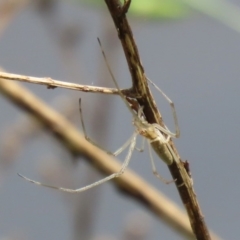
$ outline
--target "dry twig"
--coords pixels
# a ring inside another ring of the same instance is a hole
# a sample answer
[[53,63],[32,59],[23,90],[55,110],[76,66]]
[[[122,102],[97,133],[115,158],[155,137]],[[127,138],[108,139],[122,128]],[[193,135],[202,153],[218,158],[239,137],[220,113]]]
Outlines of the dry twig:
[[[132,31],[126,18],[126,14],[131,3],[131,0],[125,0],[123,5],[119,0],[105,0],[105,1],[113,20],[127,60],[132,79],[132,85],[133,83],[132,92],[136,92],[136,98],[141,106],[143,106],[143,110],[147,120],[150,123],[157,123],[163,127],[165,126],[158,110],[147,83],[147,79],[144,72],[144,69],[141,63],[137,47],[133,37]],[[168,165],[170,171],[173,177],[176,181],[175,183],[183,203],[187,211],[193,232],[197,239],[206,240],[212,239],[210,237],[209,231],[206,225],[191,182],[190,178],[181,161],[178,153],[172,141],[171,142],[171,146],[175,153],[176,157],[175,158],[171,152],[170,154],[174,161],[171,165]],[[163,149],[163,158],[168,158],[168,155],[165,155],[166,151],[168,153],[167,149]]]
[[28,76],[20,75],[4,72],[0,72],[0,78],[6,80],[25,82],[43,85],[47,86],[48,89],[53,89],[58,87],[68,89],[86,92],[102,93],[107,94],[114,94],[118,95],[118,90],[111,88],[100,87],[87,85],[83,85],[72,83],[65,82],[57,80],[47,77],[41,78]]

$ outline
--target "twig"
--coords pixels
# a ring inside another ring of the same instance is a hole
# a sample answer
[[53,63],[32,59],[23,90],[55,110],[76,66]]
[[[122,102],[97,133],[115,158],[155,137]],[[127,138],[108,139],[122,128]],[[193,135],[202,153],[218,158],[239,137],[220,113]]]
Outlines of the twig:
[[[156,123],[164,127],[165,126],[149,89],[143,67],[141,63],[140,58],[136,44],[133,38],[133,35],[125,14],[130,6],[131,0],[126,0],[123,5],[119,0],[105,0],[105,1],[113,20],[127,60],[132,79],[133,86],[132,91],[136,93],[139,97],[137,99],[140,105],[143,106],[143,110],[147,120],[150,123]],[[191,181],[187,173],[176,149],[172,141],[171,142],[171,146],[175,153],[177,158],[171,154],[174,161],[171,165],[168,166],[174,180],[177,179],[176,184],[179,193],[183,203],[187,211],[192,228],[196,238],[200,240],[210,240],[210,235],[199,206]],[[168,158],[167,154],[165,157]]]
[[[119,93],[120,92],[116,89],[112,88],[99,87],[87,85],[83,85],[55,80],[51,78],[48,77],[40,78],[28,76],[13,74],[4,72],[0,72],[0,78],[6,80],[25,82],[43,85],[46,85],[48,89],[53,89],[57,87],[63,88],[80,91],[87,92],[100,93],[109,94],[113,94],[118,95]],[[125,94],[130,94],[130,90],[124,89],[126,90],[121,91]]]

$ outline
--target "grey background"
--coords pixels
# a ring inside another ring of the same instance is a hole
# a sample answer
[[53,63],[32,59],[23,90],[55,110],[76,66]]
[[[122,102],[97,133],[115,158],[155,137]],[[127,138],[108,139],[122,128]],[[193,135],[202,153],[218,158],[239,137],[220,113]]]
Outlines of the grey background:
[[[196,14],[190,18],[175,22],[155,22],[146,20],[130,19],[130,21],[146,73],[175,102],[182,136],[174,141],[182,158],[189,160],[194,181],[194,186],[208,226],[224,239],[238,239],[240,214],[239,201],[240,197],[239,184],[240,180],[239,171],[239,136],[240,131],[239,124],[240,112],[239,108],[240,76],[240,34],[209,18],[200,14]],[[122,238],[123,230],[129,223],[129,218],[133,215],[141,219],[138,214],[143,218],[142,223],[149,232],[146,239],[182,239],[143,207],[128,197],[120,195],[111,183],[107,183],[102,186],[79,195],[70,195],[32,185],[17,177],[17,171],[35,179],[42,179],[39,169],[45,166],[60,169],[62,174],[61,179],[65,177],[76,187],[84,186],[94,180],[85,178],[90,171],[85,161],[73,163],[69,155],[63,151],[62,146],[53,142],[52,137],[46,133],[28,143],[2,173],[0,195],[0,237],[13,236],[17,239],[78,239],[75,232],[89,228],[93,234],[89,238],[106,234]],[[111,34],[114,44],[111,50],[104,36],[109,27],[114,27],[107,11],[61,2],[55,12],[56,16],[50,21],[46,15],[40,14],[34,6],[27,7],[16,16],[1,36],[0,41],[0,65],[8,72],[41,77],[48,76],[56,79],[92,85],[114,86],[109,78],[101,84],[97,81],[107,74],[96,39],[99,36],[106,51],[114,51],[109,61],[121,87],[130,86],[130,77],[123,54],[114,29]],[[85,123],[90,136],[106,148],[114,151],[129,137],[134,128],[131,124],[131,116],[119,97],[80,93],[62,89],[48,90],[42,86],[23,84],[50,105],[60,95],[73,98],[75,111],[74,124],[81,130],[78,112],[78,97],[82,97]],[[154,178],[151,172],[148,151],[141,154],[135,152],[129,165],[132,169],[182,207],[175,185],[165,185]],[[58,26],[64,27],[72,24],[79,30],[79,41],[75,46],[73,56],[77,59],[73,63],[66,61],[66,53],[60,49]],[[0,131],[3,139],[7,129],[15,124],[26,115],[0,95]],[[157,91],[153,90],[154,95],[165,122],[170,129],[174,128],[170,107]],[[164,178],[171,179],[166,166],[159,161],[158,166],[159,171]],[[97,118],[101,111],[106,112],[107,121],[103,122]],[[53,164],[47,159],[54,158]],[[118,159],[124,159],[123,154]],[[61,181],[54,184],[61,185]],[[103,176],[97,175],[97,179]]]

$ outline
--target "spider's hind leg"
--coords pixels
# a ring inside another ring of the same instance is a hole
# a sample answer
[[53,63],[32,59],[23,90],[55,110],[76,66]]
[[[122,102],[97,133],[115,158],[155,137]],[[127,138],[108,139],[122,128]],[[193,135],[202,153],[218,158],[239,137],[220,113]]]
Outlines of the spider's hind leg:
[[148,78],[147,79],[150,83],[151,84],[159,91],[168,102],[170,105],[172,112],[174,120],[175,129],[175,133],[170,132],[168,128],[164,128],[159,125],[157,126],[159,126],[159,130],[172,137],[177,138],[180,136],[180,132],[177,116],[175,107],[174,103],[160,88],[153,82]]
[[154,175],[155,176],[164,183],[167,184],[169,184],[174,182],[177,180],[167,180],[161,176],[158,172],[155,164],[154,159],[152,155],[152,150],[150,146],[150,144],[148,141],[149,152],[151,164],[152,168],[152,171]]

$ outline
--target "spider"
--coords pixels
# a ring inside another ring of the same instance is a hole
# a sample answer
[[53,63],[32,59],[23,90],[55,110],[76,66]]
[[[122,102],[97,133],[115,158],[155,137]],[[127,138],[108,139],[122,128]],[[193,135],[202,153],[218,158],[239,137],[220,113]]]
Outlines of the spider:
[[[110,180],[121,176],[125,171],[130,161],[134,149],[141,151],[144,149],[136,149],[136,139],[139,134],[149,141],[148,143],[150,158],[153,174],[158,178],[167,184],[175,181],[176,180],[167,181],[160,176],[157,171],[152,154],[151,145],[155,152],[167,165],[171,165],[175,159],[176,161],[179,160],[169,143],[171,137],[174,138],[178,138],[180,134],[176,112],[174,104],[168,96],[154,83],[147,77],[148,82],[154,86],[163,96],[170,104],[174,120],[175,128],[176,128],[175,133],[170,132],[166,125],[163,127],[155,123],[151,124],[147,122],[143,112],[143,107],[138,104],[136,100],[125,96],[121,91],[119,86],[113,74],[109,65],[104,51],[101,44],[100,40],[98,39],[99,44],[106,64],[107,68],[116,87],[119,92],[120,97],[122,98],[133,117],[133,125],[135,126],[135,130],[131,137],[126,141],[122,147],[112,154],[113,156],[117,156],[128,147],[128,151],[124,161],[119,171],[108,176],[100,180],[81,188],[76,189],[72,189],[48,185],[28,178],[18,173],[19,176],[32,183],[50,188],[56,189],[62,191],[72,193],[77,193],[82,192],[99,185]],[[79,101],[79,107],[83,131],[86,139],[87,140],[92,143],[92,141],[87,137],[83,120],[82,116],[81,103],[81,98]]]

